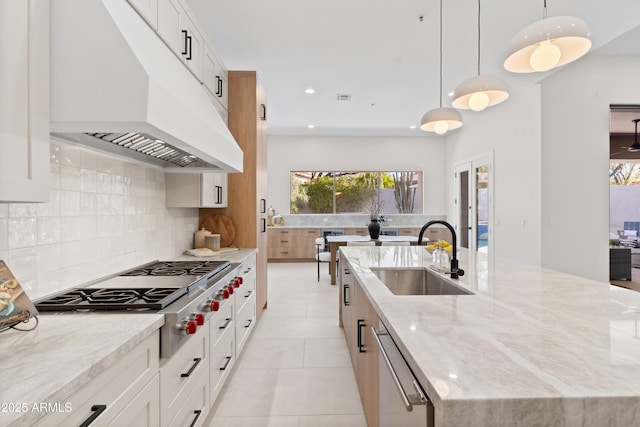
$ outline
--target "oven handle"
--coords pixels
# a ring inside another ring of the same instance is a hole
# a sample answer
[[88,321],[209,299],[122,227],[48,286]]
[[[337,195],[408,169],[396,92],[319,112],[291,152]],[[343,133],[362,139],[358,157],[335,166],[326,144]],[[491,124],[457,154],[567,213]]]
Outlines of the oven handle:
[[193,372],[197,366],[202,360],[202,358],[195,358],[193,359],[194,363],[187,373],[183,373],[182,372],[181,377],[185,378],[190,376]]
[[225,329],[226,329],[229,324],[231,323],[232,319],[233,318],[226,318],[225,321],[225,323],[218,328],[222,330]]
[[[394,383],[403,401],[405,408],[407,412],[411,412],[413,410],[413,406],[410,402],[404,390],[387,354],[382,344],[378,335],[379,333],[374,327],[370,327],[373,336],[382,356],[385,363],[387,367],[391,374]],[[386,335],[388,334],[380,333]]]

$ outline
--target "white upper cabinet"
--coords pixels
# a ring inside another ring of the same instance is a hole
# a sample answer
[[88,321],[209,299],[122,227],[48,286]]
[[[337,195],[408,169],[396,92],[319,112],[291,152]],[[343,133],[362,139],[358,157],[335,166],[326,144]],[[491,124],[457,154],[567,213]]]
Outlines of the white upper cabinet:
[[203,83],[212,96],[212,98],[221,105],[224,109],[228,109],[228,96],[227,92],[228,84],[228,72],[220,60],[215,55],[214,51],[206,42],[204,47],[203,68]]
[[227,182],[228,178],[226,173],[212,173],[192,174],[170,173],[166,175],[166,207],[173,207],[223,208],[228,206],[228,186]]
[[128,0],[148,24],[155,30],[157,29],[158,11],[158,0]]
[[176,0],[158,0],[158,20],[157,31],[159,35],[176,55],[181,59],[200,81],[202,81],[202,68],[203,62],[204,40],[201,34],[180,2]]
[[3,61],[0,71],[0,202],[43,202],[49,199],[49,116],[49,2],[36,0],[1,0],[0,5],[0,56]]

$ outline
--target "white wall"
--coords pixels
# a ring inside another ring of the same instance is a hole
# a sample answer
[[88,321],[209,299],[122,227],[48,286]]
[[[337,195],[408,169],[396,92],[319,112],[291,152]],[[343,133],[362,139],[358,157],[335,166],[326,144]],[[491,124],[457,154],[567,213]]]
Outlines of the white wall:
[[542,163],[544,167],[542,177],[542,265],[600,281],[608,281],[609,191],[608,169],[609,131],[609,104],[640,104],[640,57],[628,57],[589,56],[548,77],[542,83]]
[[50,201],[45,203],[0,203],[0,259],[4,260],[32,299],[154,260],[175,258],[192,245],[193,234],[198,223],[198,209],[165,208],[165,173],[84,150],[73,146],[51,141],[51,178]]
[[[480,112],[462,111],[464,123],[463,127],[447,135],[447,170],[449,186],[449,194],[455,194],[453,178],[455,164],[471,160],[492,152],[494,157],[494,229],[493,254],[506,257],[532,264],[540,264],[540,90],[538,84],[512,91],[509,98],[503,103]],[[452,195],[449,207],[449,217],[453,218],[455,214]]]
[[290,172],[300,170],[423,170],[424,188],[424,214],[442,215],[447,213],[447,197],[445,177],[445,158],[446,154],[444,138],[430,136],[416,137],[348,137],[290,136],[268,135],[268,203],[279,213],[288,215],[290,202]]

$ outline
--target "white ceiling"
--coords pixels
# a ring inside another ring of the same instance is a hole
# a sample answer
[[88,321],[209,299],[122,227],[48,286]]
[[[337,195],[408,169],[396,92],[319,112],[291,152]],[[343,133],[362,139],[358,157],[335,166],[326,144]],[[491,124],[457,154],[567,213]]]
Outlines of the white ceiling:
[[[418,124],[423,113],[439,106],[439,0],[326,0],[322,1],[284,0],[187,0],[229,70],[256,70],[266,90],[269,104],[269,134],[359,135],[425,135],[422,131],[408,128]],[[549,73],[526,75],[508,73],[502,66],[510,40],[521,29],[542,17],[543,1],[484,0],[481,5],[481,73],[497,75],[508,83],[512,97],[518,96],[519,88],[536,83]],[[640,1],[634,0],[549,0],[548,16],[572,15],[582,19],[590,25],[593,43],[592,54],[640,54]],[[444,1],[443,12],[443,106],[450,106],[451,99],[447,94],[465,79],[477,73],[478,0]],[[336,101],[337,94],[352,94],[352,101]],[[619,122],[633,133],[633,124],[625,118]],[[313,87],[317,93],[308,96],[303,90]],[[482,113],[463,111],[463,116]]]

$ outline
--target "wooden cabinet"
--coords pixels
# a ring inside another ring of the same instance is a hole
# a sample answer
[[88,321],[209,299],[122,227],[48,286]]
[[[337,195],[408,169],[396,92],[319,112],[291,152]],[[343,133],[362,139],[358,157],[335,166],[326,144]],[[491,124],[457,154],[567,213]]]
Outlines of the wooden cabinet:
[[275,260],[314,260],[316,254],[315,239],[322,236],[320,229],[314,228],[283,228],[271,227],[268,231],[268,258]]
[[3,65],[0,69],[0,138],[0,202],[43,202],[49,200],[49,117],[49,2],[34,0],[5,0],[0,3],[0,56],[3,60]]
[[149,25],[155,30],[157,29],[158,13],[158,0],[128,0],[129,2],[134,8]]
[[233,173],[228,175],[228,207],[221,209],[200,209],[200,223],[210,214],[223,214],[229,217],[234,223],[236,234],[233,244],[238,247],[257,248],[256,267],[256,307],[258,317],[267,304],[267,233],[266,192],[267,175],[266,140],[266,96],[255,71],[229,71],[228,76],[228,127],[244,154],[242,173]]
[[204,39],[196,26],[184,4],[177,0],[158,0],[157,25],[157,32],[169,47],[193,73],[202,82],[203,66]]
[[[443,227],[429,227],[425,232],[423,236],[423,240],[428,238],[430,242],[441,240],[444,240],[452,243],[451,233],[447,228]],[[418,233],[420,231],[418,228]]]
[[226,173],[208,173],[196,174],[170,173],[166,175],[166,207],[226,207],[228,202],[228,181]]
[[369,236],[368,228],[346,228],[344,231],[344,235],[348,235]]
[[421,228],[398,228],[398,235],[401,236],[418,236],[420,229]]
[[[96,422],[91,425],[110,426],[121,426],[118,420],[127,419],[126,425],[158,426],[159,394],[157,382],[159,363],[159,331],[156,332],[122,356],[119,361],[93,379],[79,390],[62,400],[72,406],[72,412],[52,412],[34,425],[38,427],[76,426],[81,425],[89,419],[93,418]],[[138,419],[141,423],[131,425],[131,419]]]
[[340,265],[341,269],[340,276],[340,321],[344,331],[362,402],[368,427],[379,427],[379,352],[370,330],[378,327],[379,318],[375,310],[371,305],[359,282],[351,272],[351,267],[345,258],[341,256]]

